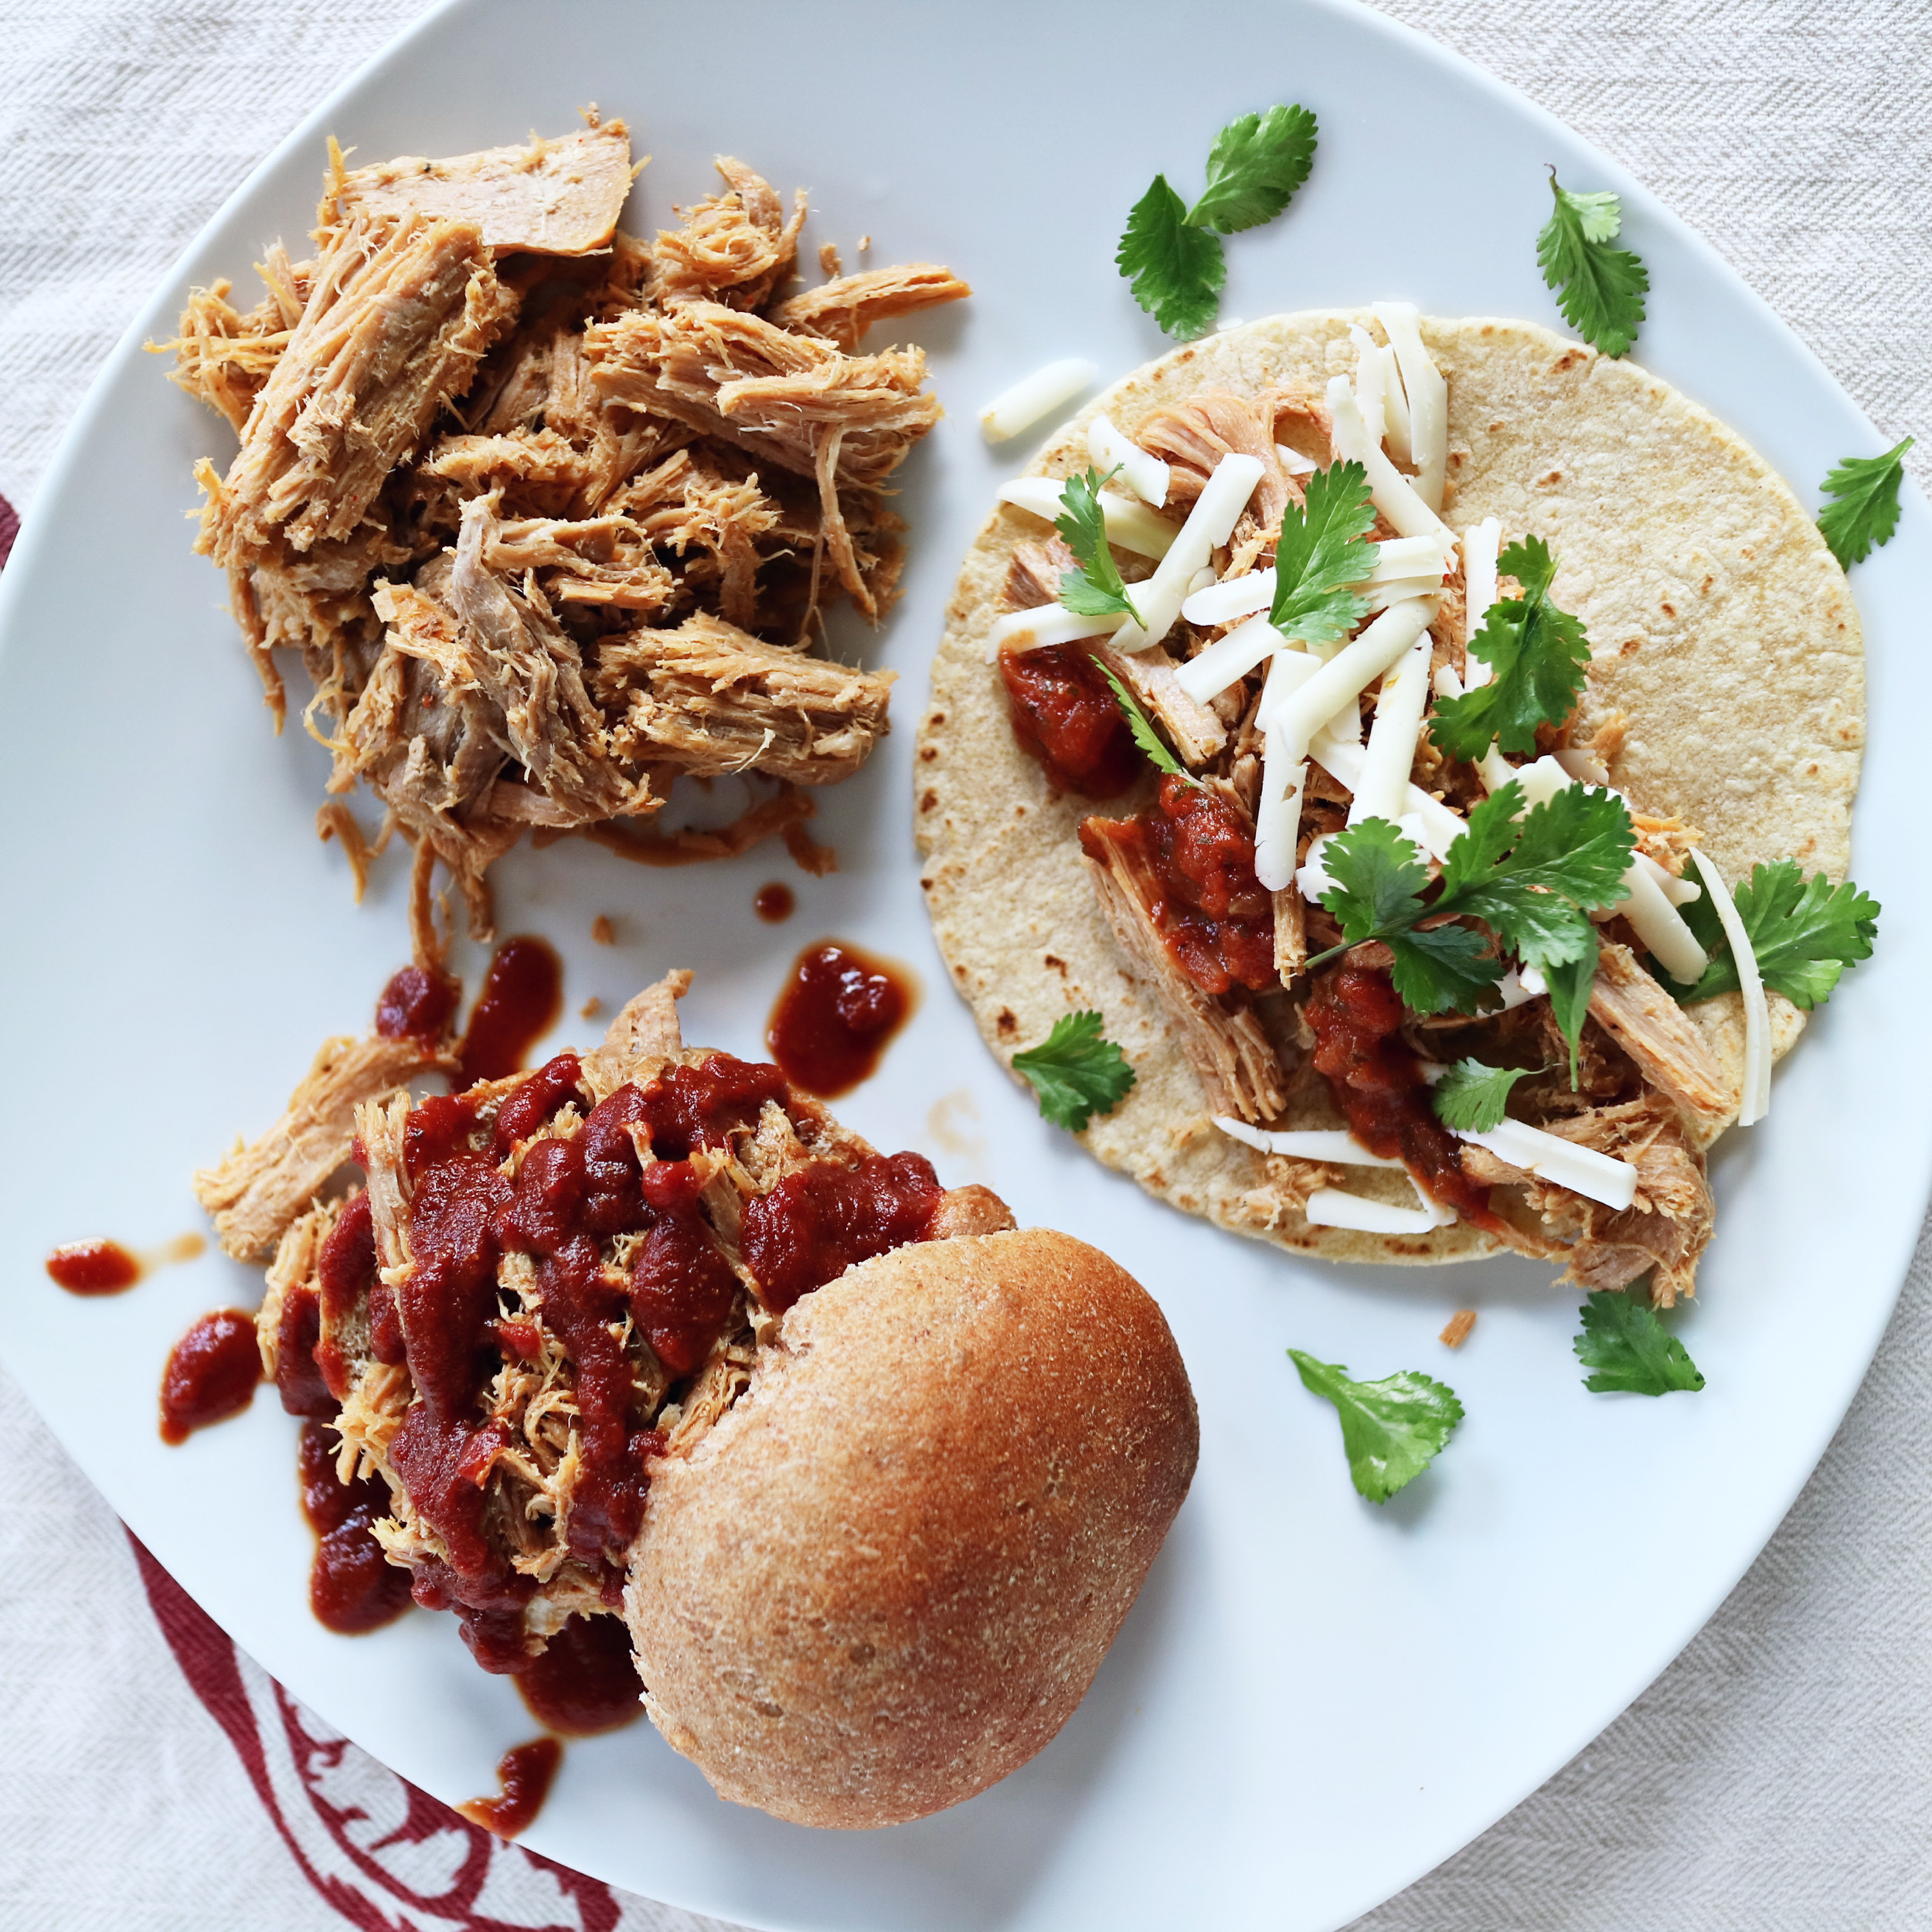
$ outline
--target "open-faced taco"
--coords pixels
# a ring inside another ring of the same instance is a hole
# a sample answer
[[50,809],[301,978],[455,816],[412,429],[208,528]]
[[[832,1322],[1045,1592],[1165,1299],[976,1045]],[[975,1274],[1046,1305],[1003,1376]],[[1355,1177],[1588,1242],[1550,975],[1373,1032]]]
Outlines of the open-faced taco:
[[1869,951],[1874,909],[1842,881],[1863,736],[1862,634],[1843,574],[1791,490],[1734,433],[1645,371],[1519,321],[1430,320],[1390,305],[1270,318],[1180,349],[1115,386],[1049,444],[979,534],[960,577],[917,753],[916,817],[936,936],[989,1044],[1010,1064],[1087,1011],[1132,1067],[1131,1090],[1083,1128],[1091,1151],[1175,1206],[1234,1230],[1334,1258],[1434,1262],[1512,1249],[1562,1261],[1593,1289],[1651,1276],[1660,1302],[1689,1291],[1713,1222],[1704,1152],[1720,1130],[1768,1104],[1769,1070],[1845,964]]

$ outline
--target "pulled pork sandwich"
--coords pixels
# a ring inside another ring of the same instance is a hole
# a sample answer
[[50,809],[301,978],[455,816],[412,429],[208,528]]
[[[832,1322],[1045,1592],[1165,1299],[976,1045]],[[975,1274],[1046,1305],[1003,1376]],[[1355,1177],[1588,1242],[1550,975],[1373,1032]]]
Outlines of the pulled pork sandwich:
[[1792,492],[1734,434],[1651,376],[1526,323],[1429,320],[1394,304],[1273,318],[1180,349],[1121,383],[1050,443],[980,533],[959,579],[918,750],[916,818],[935,934],[990,1046],[1022,1073],[1092,1056],[1102,1104],[1060,1115],[1100,1157],[1181,1209],[1288,1247],[1335,1258],[1423,1263],[1514,1250],[1558,1261],[1591,1290],[1650,1277],[1658,1303],[1689,1294],[1713,1221],[1705,1154],[1721,1129],[1764,1114],[1771,1066],[1845,967],[1869,953],[1877,907],[1843,880],[1862,736],[1862,636],[1843,573]]
[[[206,502],[196,546],[227,573],[233,610],[280,727],[286,703],[277,648],[298,650],[313,688],[304,719],[335,757],[318,830],[345,840],[359,883],[369,852],[340,795],[366,783],[417,854],[419,923],[437,859],[461,889],[474,935],[491,928],[487,868],[523,835],[583,831],[651,863],[721,855],[785,828],[797,843],[811,787],[850,776],[886,730],[890,674],[859,672],[811,651],[828,599],[843,594],[875,621],[896,596],[901,522],[885,505],[886,479],[940,416],[917,349],[860,349],[870,328],[970,292],[947,270],[923,263],[843,276],[828,245],[822,285],[791,294],[804,194],[791,207],[743,162],[720,158],[723,189],[648,243],[616,228],[633,176],[627,128],[591,115],[583,134],[437,162],[410,156],[351,172],[333,145],[311,259],[294,263],[278,243],[259,266],[265,297],[245,314],[227,301],[228,284],[192,292],[179,325],[174,380],[226,417],[241,444],[224,477],[206,459],[196,467]],[[774,786],[725,833],[653,835],[648,826],[678,774],[760,774]]]
[[[200,1180],[232,1253],[275,1249],[257,1328],[265,1365],[288,1408],[333,1427],[342,1483],[379,1479],[388,1498],[354,1526],[410,1575],[418,1604],[453,1610],[479,1664],[519,1673],[576,1617],[626,1618],[649,1715],[724,1796],[812,1825],[873,1826],[916,1818],[968,1798],[1030,1758],[1071,1715],[1125,1616],[1189,1487],[1198,1450],[1195,1405],[1177,1349],[1154,1301],[1104,1255],[1056,1233],[1022,1230],[985,1188],[941,1189],[923,1157],[879,1155],[768,1066],[682,1046],[675,1006],[690,976],[677,972],[634,999],[596,1051],[420,1101],[396,1081],[447,1065],[446,1040],[327,1051],[276,1131]],[[360,1183],[321,1197],[315,1176],[352,1162]]]

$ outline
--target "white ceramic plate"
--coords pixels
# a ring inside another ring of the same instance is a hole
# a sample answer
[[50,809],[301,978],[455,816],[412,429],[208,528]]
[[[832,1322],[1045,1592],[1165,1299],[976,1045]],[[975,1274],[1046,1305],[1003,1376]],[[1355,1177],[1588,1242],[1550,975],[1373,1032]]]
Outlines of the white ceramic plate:
[[[707,188],[717,150],[813,191],[818,238],[956,266],[977,295],[914,326],[952,414],[903,472],[913,556],[904,601],[866,656],[899,670],[898,731],[864,775],[823,801],[841,872],[805,881],[772,849],[722,867],[654,874],[568,842],[498,869],[502,929],[543,932],[566,955],[567,1012],[594,992],[611,1005],[673,964],[697,968],[689,1036],[750,1055],[794,950],[832,933],[911,963],[930,992],[879,1074],[840,1111],[879,1146],[927,1150],[947,1182],[986,1181],[1019,1212],[1109,1247],[1161,1298],[1195,1379],[1204,1438],[1196,1489],[1093,1694],[1037,1761],[970,1804],[875,1835],[815,1834],[725,1805],[646,1727],[573,1747],[530,1847],[648,1896],[773,1928],[1334,1927],[1397,1889],[1473,1836],[1575,1753],[1678,1652],[1760,1549],[1835,1430],[1884,1327],[1918,1226],[1932,1153],[1929,1041],[1914,1000],[1926,957],[1913,740],[1932,692],[1915,597],[1932,579],[1932,520],[1910,491],[1898,537],[1854,577],[1870,644],[1872,737],[1856,874],[1885,903],[1882,939],[1778,1077],[1772,1124],[1726,1142],[1715,1167],[1722,1224],[1685,1335],[1710,1386],[1663,1402],[1587,1395],[1570,1352],[1577,1297],[1527,1264],[1345,1271],[1293,1260],[1158,1207],[1047,1128],[994,1067],[944,981],[921,911],[910,827],[912,731],[956,560],[1026,444],[988,452],[973,421],[985,397],[1051,358],[1078,353],[1117,373],[1162,348],[1111,267],[1120,223],[1156,167],[1195,182],[1212,134],[1234,114],[1294,98],[1321,116],[1316,172],[1283,221],[1231,243],[1225,316],[1403,295],[1428,311],[1555,318],[1532,262],[1550,161],[1573,186],[1617,189],[1655,286],[1640,359],[1735,423],[1807,494],[1833,460],[1881,445],[1821,368],[1711,253],[1617,169],[1499,85],[1379,17],[1342,5],[1236,0],[1197,19],[1144,2],[951,9],[745,0],[721,12],[609,0],[545,11],[478,0],[434,15],[306,124],[209,226],[115,354],[66,444],[0,589],[1,801],[9,1089],[0,1162],[0,1349],[53,1428],[138,1535],[233,1637],[295,1694],[390,1765],[447,1801],[488,1791],[496,1757],[532,1729],[509,1685],[473,1668],[449,1619],[418,1614],[370,1638],[332,1638],[308,1616],[291,1421],[273,1401],[171,1451],[155,1435],[155,1385],[170,1343],[202,1309],[257,1299],[259,1277],[213,1256],[100,1302],[61,1294],[41,1269],[56,1243],[100,1234],[142,1245],[198,1225],[188,1172],[269,1121],[323,1035],[359,1029],[406,942],[398,855],[356,911],[339,852],[312,836],[325,759],[296,729],[274,740],[210,566],[188,552],[191,460],[230,444],[138,346],[168,333],[181,295],[308,227],[328,131],[364,156],[457,151],[569,126],[585,100],[629,117],[646,170],[628,225],[648,231]],[[1283,1352],[1292,1343],[1372,1375],[1413,1365],[1452,1376],[1469,1418],[1436,1470],[1379,1511],[1352,1493],[1332,1411],[1302,1392]],[[789,874],[801,910],[786,928],[754,920],[754,889]],[[1450,1358],[1434,1338],[1457,1305],[1482,1311],[1472,1343]],[[597,913],[617,920],[614,949],[589,941]]]

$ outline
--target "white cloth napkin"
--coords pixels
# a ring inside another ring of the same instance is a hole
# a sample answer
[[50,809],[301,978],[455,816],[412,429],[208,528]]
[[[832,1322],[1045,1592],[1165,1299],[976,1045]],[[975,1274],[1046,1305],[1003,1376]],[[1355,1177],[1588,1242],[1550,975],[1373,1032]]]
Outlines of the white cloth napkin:
[[[1686,1654],[1629,1713],[1539,1792],[1431,1876],[1358,1923],[1358,1932],[1617,1932],[1670,1926],[1714,1932],[1932,1926],[1932,1422],[1920,1365],[1932,1357],[1932,1249],[1922,1246],[1891,1332],[1838,1440],[1765,1555]],[[694,1932],[709,1922],[575,1880],[515,1850],[498,1850],[296,1709],[160,1578],[150,1594],[125,1533],[0,1376],[0,1459],[12,1478],[0,1534],[0,1927],[143,1932],[271,1927],[281,1932],[572,1927],[589,1932]],[[1917,432],[1914,474],[1932,469],[1932,6],[1925,0],[1385,0],[1386,10],[1486,65],[1614,154],[1713,240],[1843,380],[1889,440]],[[0,491],[23,511],[92,371],[179,249],[313,100],[421,12],[423,0],[347,0],[324,11],[274,0],[201,0],[190,10],[119,0],[0,0]]]

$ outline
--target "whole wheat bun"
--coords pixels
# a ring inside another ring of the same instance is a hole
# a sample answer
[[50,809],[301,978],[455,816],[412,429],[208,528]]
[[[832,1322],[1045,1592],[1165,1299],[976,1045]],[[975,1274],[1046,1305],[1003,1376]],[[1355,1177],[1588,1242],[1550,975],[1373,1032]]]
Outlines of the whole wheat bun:
[[1199,1450],[1196,1406],[1177,1347],[1158,1306],[1131,1277],[1095,1249],[1049,1230],[1026,1230],[910,1245],[865,1263],[793,1306],[747,1392],[689,1456],[655,1466],[644,1526],[632,1553],[624,1606],[652,1721],[725,1798],[807,1825],[869,1828],[924,1816],[974,1795],[1028,1760],[1054,1736],[1082,1698],[1133,1601],[1189,1488]]

